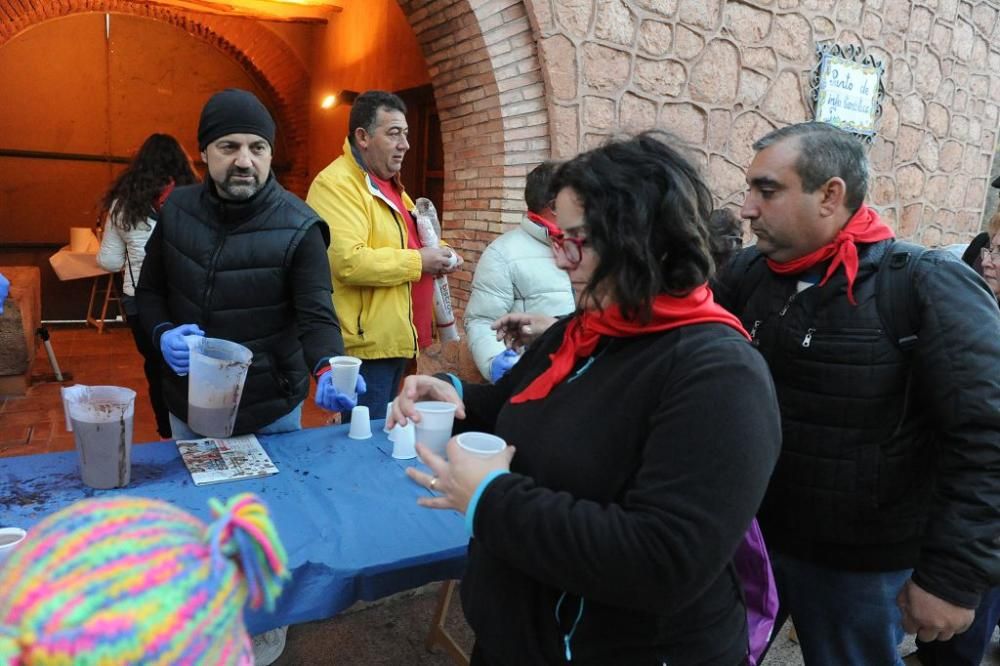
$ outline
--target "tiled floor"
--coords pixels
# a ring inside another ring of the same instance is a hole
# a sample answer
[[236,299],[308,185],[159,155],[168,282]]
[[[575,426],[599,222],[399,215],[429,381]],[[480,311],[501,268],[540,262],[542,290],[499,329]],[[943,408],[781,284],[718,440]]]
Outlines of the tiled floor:
[[[77,383],[91,385],[107,384],[131,388],[137,392],[133,442],[138,443],[157,441],[159,437],[148,397],[148,390],[142,367],[142,358],[136,349],[129,329],[123,326],[107,327],[102,334],[90,327],[50,328],[52,347],[62,372],[72,374],[72,380],[61,383],[43,380],[53,372],[41,343],[31,372],[35,378],[26,396],[0,398],[0,457],[70,450],[74,448],[73,434],[66,431],[59,388]],[[303,413],[303,427],[312,427],[327,424],[333,415],[316,408],[311,396],[305,403]]]

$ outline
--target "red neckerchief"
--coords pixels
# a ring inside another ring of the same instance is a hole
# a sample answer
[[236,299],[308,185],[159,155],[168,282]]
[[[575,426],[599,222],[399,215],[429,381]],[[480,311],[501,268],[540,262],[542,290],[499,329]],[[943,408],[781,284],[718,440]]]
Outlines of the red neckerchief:
[[171,178],[167,184],[163,188],[154,201],[154,211],[158,212],[160,210],[175,187],[175,181]]
[[558,226],[536,213],[529,210],[526,214],[526,217],[533,222],[543,227],[547,232],[549,236],[558,235],[562,233]]
[[882,222],[878,214],[863,204],[830,243],[803,257],[784,263],[779,263],[767,258],[767,264],[772,272],[782,275],[791,275],[801,273],[826,260],[832,258],[825,275],[819,283],[820,287],[826,283],[839,266],[843,265],[847,280],[847,293],[850,304],[856,304],[853,294],[853,284],[857,274],[859,263],[856,242],[871,243],[895,237],[893,230]]
[[653,303],[651,321],[645,324],[624,318],[618,306],[612,306],[601,311],[587,310],[574,316],[567,326],[560,347],[550,355],[551,365],[526,388],[510,399],[512,404],[543,398],[571,372],[576,359],[588,356],[593,352],[602,336],[622,338],[664,331],[689,325],[711,322],[723,323],[738,331],[749,340],[749,336],[737,318],[717,304],[710,289],[704,283],[684,297],[676,297],[664,294],[657,296]]

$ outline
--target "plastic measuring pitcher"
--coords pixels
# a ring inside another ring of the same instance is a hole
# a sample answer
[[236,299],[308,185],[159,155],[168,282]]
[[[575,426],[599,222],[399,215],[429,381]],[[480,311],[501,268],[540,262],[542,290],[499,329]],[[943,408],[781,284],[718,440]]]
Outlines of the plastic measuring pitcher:
[[190,361],[187,424],[191,430],[203,436],[224,438],[232,435],[237,415],[240,400],[248,369],[254,354],[246,347],[227,340],[197,336],[185,336],[190,350]]
[[73,432],[79,458],[82,481],[88,486],[100,489],[123,487],[129,485],[131,468],[131,450],[133,435],[135,391],[124,387],[75,385],[61,389],[67,430]]

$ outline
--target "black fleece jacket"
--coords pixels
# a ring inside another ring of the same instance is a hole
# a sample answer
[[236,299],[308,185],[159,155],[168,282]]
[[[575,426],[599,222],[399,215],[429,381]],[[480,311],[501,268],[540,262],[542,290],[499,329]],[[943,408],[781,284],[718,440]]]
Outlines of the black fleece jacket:
[[548,355],[560,345],[566,320],[550,329],[499,384],[463,386],[467,418],[455,428],[492,431],[517,448],[510,473],[498,477],[485,488],[475,512],[468,568],[462,586],[463,607],[481,648],[491,663],[513,665],[566,663],[567,641],[573,664],[710,664],[732,666],[742,662],[747,650],[746,621],[741,589],[732,568],[732,556],[758,507],[779,452],[780,430],[775,394],[764,361],[738,333],[722,324],[706,324],[630,338],[604,339],[586,369],[558,384],[545,399],[514,405],[508,401],[549,365]]
[[756,285],[745,268],[757,248],[749,248],[729,264],[723,282],[735,296],[743,279],[747,301],[722,303],[740,317],[769,365],[777,389],[783,421],[783,452],[760,512],[760,522],[769,546],[798,558],[840,570],[887,571],[914,568],[913,580],[933,594],[960,607],[976,608],[983,590],[1000,582],[1000,315],[995,298],[979,276],[947,251],[927,251],[913,267],[911,295],[918,318],[917,344],[907,353],[887,338],[877,305],[878,268],[888,241],[858,245],[859,267],[853,289],[856,305],[847,301],[845,272],[839,269],[826,284],[797,291],[797,276],[779,276],[764,268]]

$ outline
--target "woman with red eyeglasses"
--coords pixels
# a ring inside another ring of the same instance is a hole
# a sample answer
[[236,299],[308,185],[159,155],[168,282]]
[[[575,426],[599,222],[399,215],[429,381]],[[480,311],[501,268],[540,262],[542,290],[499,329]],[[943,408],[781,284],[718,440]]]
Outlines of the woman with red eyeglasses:
[[774,390],[767,369],[737,320],[716,305],[706,284],[713,270],[706,222],[712,209],[711,195],[694,167],[666,134],[649,132],[581,154],[560,167],[553,180],[557,224],[549,231],[557,264],[567,272],[576,294],[577,313],[554,324],[528,349],[520,362],[495,385],[469,385],[452,376],[410,376],[393,406],[389,422],[419,421],[415,400],[446,400],[456,404],[456,431],[488,431],[511,445],[492,458],[475,457],[450,440],[445,461],[418,443],[418,451],[431,473],[411,467],[409,477],[437,494],[419,501],[423,506],[464,512],[471,537],[467,570],[461,586],[463,609],[476,637],[473,665],[576,664],[735,666],[750,659],[746,610],[734,558],[764,493],[780,447],[780,426]]

